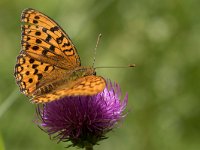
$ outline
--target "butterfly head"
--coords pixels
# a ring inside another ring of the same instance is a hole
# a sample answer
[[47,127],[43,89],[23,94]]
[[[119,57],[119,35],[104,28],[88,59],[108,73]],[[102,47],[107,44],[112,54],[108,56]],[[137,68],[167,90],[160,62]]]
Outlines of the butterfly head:
[[84,67],[83,76],[94,75],[96,75],[96,72],[94,68],[92,67]]

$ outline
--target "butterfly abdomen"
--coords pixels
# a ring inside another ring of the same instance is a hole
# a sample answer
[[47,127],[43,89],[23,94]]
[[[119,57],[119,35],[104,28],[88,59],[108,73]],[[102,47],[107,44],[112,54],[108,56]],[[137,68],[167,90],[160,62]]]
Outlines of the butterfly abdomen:
[[36,96],[43,95],[49,93],[55,89],[56,89],[54,85],[53,84],[50,84],[43,86],[36,90],[36,91],[32,94]]

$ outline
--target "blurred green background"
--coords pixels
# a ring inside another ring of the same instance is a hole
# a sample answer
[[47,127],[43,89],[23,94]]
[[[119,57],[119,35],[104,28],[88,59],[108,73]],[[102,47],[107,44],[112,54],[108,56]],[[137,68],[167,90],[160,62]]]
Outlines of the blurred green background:
[[20,15],[23,9],[29,7],[37,9],[46,14],[58,22],[69,35],[75,44],[84,65],[92,65],[93,53],[98,34],[102,33],[102,38],[98,47],[96,59],[96,66],[120,66],[134,63],[138,66],[134,69],[101,69],[97,70],[98,74],[118,82],[121,86],[123,93],[128,92],[129,96],[128,110],[130,111],[124,122],[116,129],[108,134],[109,139],[103,141],[94,149],[98,150],[102,149],[107,150],[113,149],[118,150],[192,150],[200,150],[200,37],[200,1],[196,0],[100,0],[51,0],[36,0],[32,1],[24,0],[0,0],[0,150],[52,150],[65,149],[66,143],[60,143],[58,144],[54,141],[50,141],[48,135],[40,130],[33,122],[35,115],[35,106],[29,103],[27,98],[19,92],[19,89],[15,83],[13,73],[16,57],[20,50]]

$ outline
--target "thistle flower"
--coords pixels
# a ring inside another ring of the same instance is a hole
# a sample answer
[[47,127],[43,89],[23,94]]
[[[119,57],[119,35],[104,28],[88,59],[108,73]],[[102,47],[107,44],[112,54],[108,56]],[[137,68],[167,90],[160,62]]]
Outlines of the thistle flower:
[[118,84],[112,84],[111,82],[107,82],[106,88],[100,93],[96,95],[92,96],[83,96],[69,97],[65,97],[56,101],[44,104],[42,107],[38,107],[37,112],[38,120],[37,118],[37,123],[42,130],[49,134],[51,138],[58,140],[58,142],[63,141],[71,141],[72,144],[68,146],[78,146],[79,148],[90,147],[94,146],[99,141],[105,139],[105,134],[109,131],[113,129],[121,119],[125,117],[125,115],[123,112],[126,107],[128,99],[128,94],[126,94],[124,100],[120,101],[121,93],[120,88]]

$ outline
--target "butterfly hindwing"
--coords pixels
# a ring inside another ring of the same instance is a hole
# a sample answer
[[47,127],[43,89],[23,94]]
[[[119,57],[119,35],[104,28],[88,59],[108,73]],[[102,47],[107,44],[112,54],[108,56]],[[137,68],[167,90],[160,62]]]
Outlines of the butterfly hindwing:
[[56,100],[66,96],[76,96],[80,95],[84,96],[91,95],[89,96],[97,94],[103,90],[105,88],[106,84],[105,79],[99,76],[90,75],[92,76],[87,76],[79,79],[75,82],[74,82],[73,86],[69,87],[64,87],[60,89],[57,89],[57,90],[41,96],[37,96],[31,99],[32,102],[37,103],[44,103]]
[[31,96],[31,92],[32,94],[36,89],[38,87],[39,83],[47,74],[51,74],[55,68],[54,66],[48,65],[50,64],[40,62],[34,59],[27,56],[26,55],[26,54],[21,53],[17,58],[17,62],[15,68],[15,73],[14,73],[18,86],[19,84],[20,90],[21,92],[28,96]]

